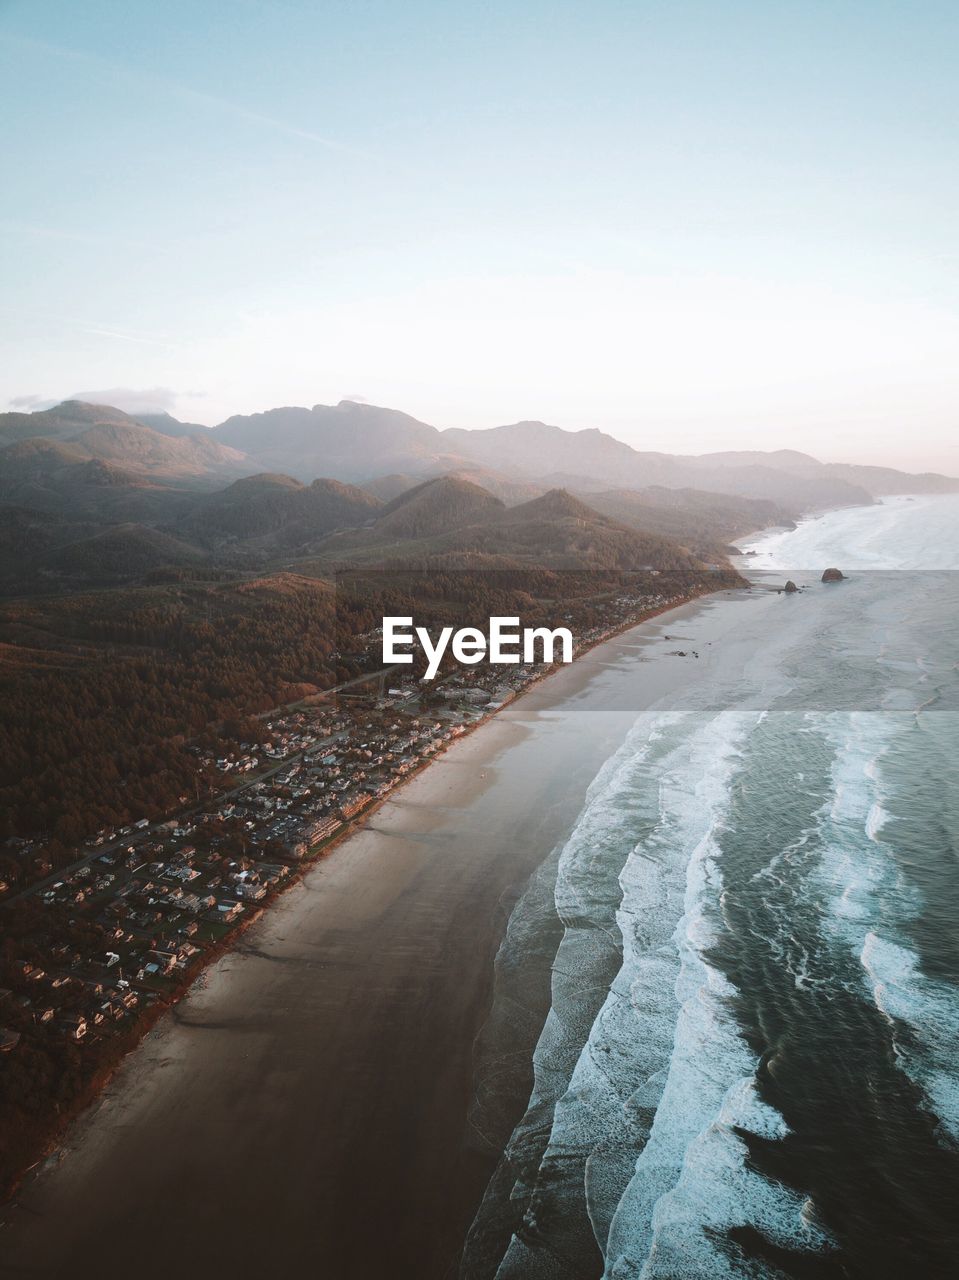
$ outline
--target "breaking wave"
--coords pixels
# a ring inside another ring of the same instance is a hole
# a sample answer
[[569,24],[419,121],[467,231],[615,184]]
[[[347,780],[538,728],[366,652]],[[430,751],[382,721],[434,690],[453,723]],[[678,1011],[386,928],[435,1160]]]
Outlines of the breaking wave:
[[[743,739],[757,722],[757,714],[729,711],[710,717],[672,715],[641,721],[605,772],[558,861],[555,906],[566,927],[555,960],[552,1004],[535,1053],[535,1083],[526,1113],[508,1144],[503,1164],[511,1176],[496,1194],[521,1213],[494,1273],[498,1279],[606,1273],[607,1277],[743,1275],[744,1260],[727,1232],[747,1224],[775,1242],[795,1248],[819,1247],[824,1239],[812,1224],[803,1198],[748,1168],[744,1131],[775,1139],[787,1133],[783,1118],[758,1097],[755,1057],[741,1036],[731,1008],[732,984],[706,959],[722,925],[720,902],[723,886],[717,837],[722,828]],[[482,1236],[482,1209],[474,1233]]]
[[910,729],[912,722],[888,715],[836,716],[825,723],[837,746],[834,768],[835,795],[824,816],[822,875],[833,890],[832,913],[824,927],[841,936],[861,963],[864,985],[879,1011],[889,1020],[897,1064],[923,1092],[949,1140],[959,1142],[959,1014],[955,988],[923,976],[919,954],[906,943],[907,928],[922,915],[923,901],[902,871],[891,846],[882,837],[893,818],[886,806],[892,801],[882,782],[882,762],[896,747],[897,738]]

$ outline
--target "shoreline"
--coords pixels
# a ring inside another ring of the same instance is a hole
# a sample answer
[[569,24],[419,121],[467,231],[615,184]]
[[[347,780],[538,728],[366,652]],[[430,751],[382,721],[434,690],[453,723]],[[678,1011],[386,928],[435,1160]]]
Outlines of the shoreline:
[[[241,944],[245,934],[289,892],[300,884],[315,868],[365,827],[378,811],[445,756],[453,748],[515,706],[552,677],[576,667],[583,658],[605,644],[668,613],[733,588],[695,592],[680,601],[652,610],[615,628],[577,649],[570,665],[553,664],[534,675],[524,688],[497,708],[485,712],[434,753],[422,758],[383,795],[374,799],[292,869],[292,874],[218,941],[210,945],[173,991],[160,997],[140,1013],[133,1024],[115,1038],[116,1053],[95,1072],[74,1101],[57,1114],[52,1123],[40,1127],[33,1159],[0,1185],[0,1219],[31,1176],[38,1176],[50,1165],[56,1163],[69,1140],[70,1131],[93,1109],[127,1059],[158,1024],[188,997],[195,984],[202,981],[208,969]],[[10,900],[36,892],[36,884]]]
[[[262,995],[284,977],[271,963],[296,934],[295,987],[286,1021],[270,1042],[282,1058],[304,1039],[326,1067],[299,1109],[323,1114],[317,1129],[340,1139],[317,1167],[313,1151],[303,1151],[274,1087],[251,1083],[240,1090],[249,1105],[265,1106],[285,1134],[231,1135],[226,1145],[289,1163],[291,1145],[321,1180],[336,1182],[337,1214],[324,1224],[328,1238],[342,1241],[342,1222],[356,1224],[354,1198],[369,1193],[355,1183],[348,1153],[357,1141],[382,1143],[378,1131],[396,1131],[395,1154],[377,1156],[398,1178],[377,1171],[376,1186],[393,1186],[417,1169],[401,1199],[418,1203],[423,1187],[447,1196],[427,1265],[394,1274],[445,1275],[490,1173],[489,1157],[463,1148],[459,1137],[470,1100],[472,1043],[488,1011],[494,958],[511,906],[527,877],[575,820],[585,789],[635,716],[622,693],[641,677],[643,703],[695,677],[708,679],[708,663],[648,659],[668,627],[703,619],[732,596],[738,609],[751,593],[744,587],[702,595],[628,624],[581,652],[573,664],[551,671],[414,771],[329,844],[295,881],[233,935],[177,1001],[163,1010],[134,1053],[128,1053],[98,1096],[62,1133],[56,1152],[22,1182],[18,1204],[52,1195],[69,1218],[61,1196],[84,1198],[85,1168],[117,1170],[110,1154],[125,1136],[114,1127],[113,1114],[145,1110],[137,1160],[117,1154],[119,1167],[130,1167],[115,1186],[118,1197],[144,1178],[190,1102],[190,1085],[161,1107],[164,1122],[157,1127],[149,1098],[172,1087],[155,1070],[191,1062],[190,1079],[203,1089],[206,1113],[221,1111],[236,1069],[195,1036],[229,1039],[232,1027],[254,1020],[258,998],[236,1001],[232,974]],[[334,1047],[317,1040],[309,1008],[316,994],[307,974],[317,948],[323,953],[321,980],[345,1020],[321,1018]],[[378,1125],[364,1111],[382,1108],[350,1075],[351,1062],[360,1074],[372,1072],[391,1101]],[[316,1089],[344,1095],[343,1114],[364,1114],[363,1135],[344,1136],[340,1111],[330,1113]],[[437,1069],[456,1078],[437,1083],[423,1061],[445,1044]],[[424,1244],[404,1230],[403,1257],[421,1257]],[[205,1141],[196,1160],[218,1164],[216,1146]],[[196,1195],[209,1194],[210,1173],[197,1179]],[[398,973],[383,991],[380,965]],[[396,1224],[396,1212],[381,1202],[379,1215]],[[342,1255],[338,1275],[350,1275],[351,1258]],[[400,1025],[395,1006],[413,1001]],[[3,1216],[24,1221],[15,1202]],[[383,1052],[396,1059],[383,1079]],[[380,910],[390,925],[384,942]],[[442,999],[425,996],[435,988],[446,992]],[[600,714],[579,720],[578,709]],[[507,754],[516,768],[500,769]],[[420,911],[432,924],[417,926]]]

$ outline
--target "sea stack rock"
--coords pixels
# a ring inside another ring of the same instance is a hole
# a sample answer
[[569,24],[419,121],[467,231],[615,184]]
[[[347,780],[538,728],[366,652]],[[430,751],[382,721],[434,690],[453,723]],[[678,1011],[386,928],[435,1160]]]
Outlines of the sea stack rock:
[[799,592],[799,589],[793,580],[787,580],[784,589],[785,593],[790,594]]
[[837,568],[826,568],[823,573],[821,579],[823,583],[844,581],[844,574]]

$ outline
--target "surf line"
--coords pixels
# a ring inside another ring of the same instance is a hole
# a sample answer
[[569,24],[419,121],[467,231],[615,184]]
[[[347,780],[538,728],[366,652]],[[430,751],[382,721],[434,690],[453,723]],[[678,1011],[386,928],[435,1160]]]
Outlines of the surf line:
[[435,641],[424,626],[413,627],[413,617],[387,616],[382,619],[382,652],[384,664],[413,664],[415,655],[410,651],[417,643],[428,661],[424,679],[433,680],[448,649],[458,663],[473,665],[485,659],[492,664],[505,665],[540,662],[547,664],[573,662],[573,633],[567,628],[536,627],[519,629],[519,617],[494,616],[489,618],[487,630],[469,626],[455,629],[451,626],[442,627]]

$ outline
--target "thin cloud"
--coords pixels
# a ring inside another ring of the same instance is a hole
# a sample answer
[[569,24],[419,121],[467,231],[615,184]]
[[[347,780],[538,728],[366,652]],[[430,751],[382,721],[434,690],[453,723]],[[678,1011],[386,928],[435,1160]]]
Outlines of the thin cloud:
[[50,407],[52,402],[45,400],[42,396],[34,394],[27,394],[12,398],[7,402],[12,409],[33,410]]
[[136,82],[138,86],[148,82],[186,100],[199,102],[236,117],[283,133],[290,137],[311,142],[329,150],[351,155],[366,161],[378,162],[378,157],[309,129],[303,128],[272,116],[252,110],[230,100],[191,87],[152,72],[130,68],[97,54],[58,45],[28,37],[2,33],[0,40],[36,49],[55,57],[91,64],[108,70],[119,77]]
[[68,395],[51,398],[36,394],[24,394],[12,398],[7,402],[10,408],[30,412],[37,412],[52,408],[67,400],[80,401],[89,404],[112,406],[132,415],[140,413],[172,413],[180,400],[205,398],[207,392],[194,390],[178,391],[168,387],[157,386],[150,388],[115,387],[95,390],[74,391]]
[[0,315],[17,319],[22,323],[27,320],[47,326],[58,326],[71,331],[133,343],[149,345],[171,350],[184,346],[183,341],[171,338],[168,334],[156,332],[131,331],[114,325],[109,321],[103,322],[98,319],[66,315],[62,312],[25,311],[8,307],[0,307]]
[[251,110],[229,100],[194,89],[164,78],[152,77],[158,83],[181,96],[204,103],[244,119],[276,130],[295,138],[309,141],[329,149],[352,155],[365,160],[374,160],[373,156],[350,145],[342,143],[313,131],[295,126],[271,116]]
[[170,348],[174,348],[180,344],[169,341],[131,333],[120,330],[96,326],[78,325],[80,331],[93,335],[115,339],[131,343]]
[[104,389],[73,392],[67,399],[78,400],[88,403],[112,406],[130,414],[170,412],[174,409],[178,400],[183,394],[195,395],[204,393],[181,393],[167,387],[157,387],[142,389],[123,387],[115,387]]

